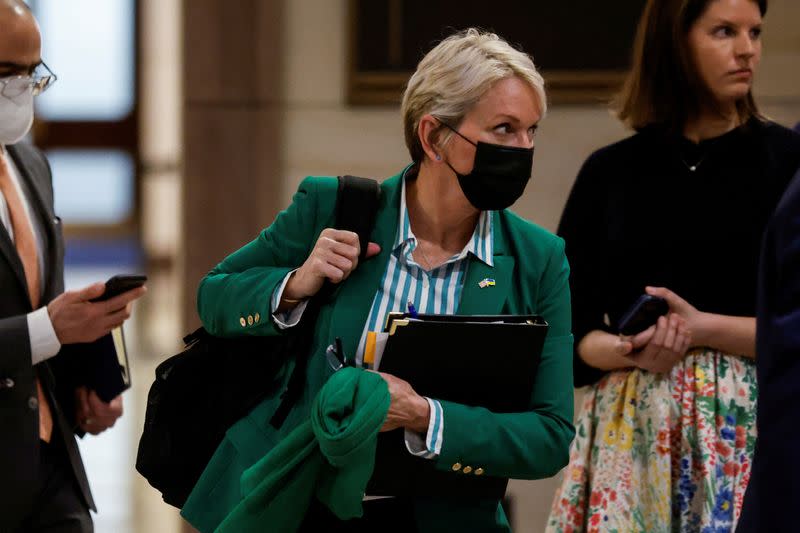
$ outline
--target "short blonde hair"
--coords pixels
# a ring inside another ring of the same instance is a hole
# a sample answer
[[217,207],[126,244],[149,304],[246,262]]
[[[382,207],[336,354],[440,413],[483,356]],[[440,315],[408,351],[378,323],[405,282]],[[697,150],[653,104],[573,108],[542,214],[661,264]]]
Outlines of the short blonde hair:
[[[411,77],[404,93],[401,108],[403,119],[406,145],[414,162],[422,161],[424,153],[418,134],[420,119],[429,113],[456,128],[480,98],[498,81],[515,76],[530,84],[539,98],[542,117],[546,111],[546,98],[543,79],[529,55],[514,48],[496,34],[470,28],[448,37],[426,54]],[[452,133],[448,130],[443,132],[442,142],[446,143]]]

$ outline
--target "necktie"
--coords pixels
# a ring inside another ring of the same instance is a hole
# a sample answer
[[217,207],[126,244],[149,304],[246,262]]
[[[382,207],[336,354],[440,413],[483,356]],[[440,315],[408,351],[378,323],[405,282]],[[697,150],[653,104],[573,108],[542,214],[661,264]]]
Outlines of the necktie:
[[[31,302],[34,309],[38,307],[41,295],[41,285],[35,237],[31,222],[26,212],[19,192],[12,181],[5,156],[1,151],[0,153],[0,191],[6,200],[13,230],[15,247],[23,266]],[[53,424],[51,411],[39,379],[36,378],[39,412],[39,433],[42,440],[49,442],[52,434]]]

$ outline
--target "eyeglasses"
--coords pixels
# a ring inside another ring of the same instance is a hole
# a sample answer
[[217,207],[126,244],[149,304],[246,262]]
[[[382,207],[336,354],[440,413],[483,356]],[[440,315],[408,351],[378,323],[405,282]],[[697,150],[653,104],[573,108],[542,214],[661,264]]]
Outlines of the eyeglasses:
[[57,76],[50,70],[44,62],[40,62],[35,68],[33,72],[29,75],[19,75],[0,78],[0,94],[8,98],[15,98],[25,93],[26,91],[31,90],[33,96],[37,96],[46,90],[57,80]]

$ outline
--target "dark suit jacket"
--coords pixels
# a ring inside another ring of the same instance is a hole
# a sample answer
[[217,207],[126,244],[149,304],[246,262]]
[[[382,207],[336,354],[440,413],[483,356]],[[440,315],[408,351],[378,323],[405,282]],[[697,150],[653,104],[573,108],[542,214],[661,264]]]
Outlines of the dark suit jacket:
[[[0,480],[0,530],[5,530],[29,512],[36,485],[39,456],[38,403],[34,377],[38,372],[52,409],[56,434],[60,436],[88,507],[95,508],[75,439],[74,400],[75,379],[68,357],[55,357],[33,368],[26,314],[32,311],[22,264],[5,227],[0,223]],[[49,164],[41,152],[29,145],[21,144],[5,147],[19,171],[21,183],[32,212],[44,230],[44,247],[38,252],[44,255],[46,274],[42,284],[42,305],[49,302],[64,291],[63,268],[64,247],[61,223],[54,213],[52,182]]]
[[794,528],[797,520],[796,510],[800,497],[800,454],[798,450],[800,431],[798,412],[800,408],[800,171],[798,171],[779,204],[765,234],[761,257],[757,322],[757,350],[756,361],[759,392],[757,414],[758,435],[751,478],[745,497],[742,514],[737,532],[789,531]]

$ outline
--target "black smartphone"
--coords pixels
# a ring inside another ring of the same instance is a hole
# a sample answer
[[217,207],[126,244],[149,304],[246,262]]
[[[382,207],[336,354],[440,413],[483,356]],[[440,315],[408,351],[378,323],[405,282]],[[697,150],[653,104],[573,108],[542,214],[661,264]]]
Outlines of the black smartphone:
[[93,302],[98,302],[107,300],[130,290],[143,286],[147,280],[147,276],[143,275],[115,275],[105,283],[105,292],[100,296],[90,301]]
[[646,294],[644,294],[635,302],[621,318],[618,323],[617,328],[618,332],[624,335],[635,335],[645,330],[656,323],[659,317],[665,315],[669,312],[669,304],[662,298]]

